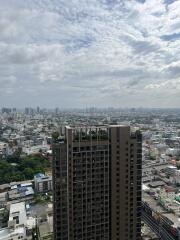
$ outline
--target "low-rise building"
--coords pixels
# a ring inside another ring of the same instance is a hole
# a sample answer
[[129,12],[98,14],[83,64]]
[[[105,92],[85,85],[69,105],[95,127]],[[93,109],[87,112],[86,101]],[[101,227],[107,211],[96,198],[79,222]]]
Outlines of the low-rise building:
[[23,183],[23,184],[12,185],[11,188],[12,189],[8,191],[8,196],[9,200],[14,200],[22,198],[24,199],[26,198],[30,199],[28,198],[33,198],[34,192],[33,188],[32,187],[32,183],[31,186],[28,182],[27,184]]
[[10,186],[10,184],[3,184],[1,185],[0,186],[0,193],[4,192],[8,192],[6,191],[9,190]]
[[4,208],[0,208],[0,229],[3,228],[7,227],[7,225],[9,213],[7,209],[8,208],[2,207]]
[[5,192],[1,193],[0,194],[0,208],[4,206],[6,204],[7,200],[7,193]]
[[44,193],[42,192],[47,192],[52,190],[52,176],[47,176],[41,173],[37,173],[39,174],[36,174],[34,178],[35,190],[37,192]]
[[178,168],[172,165],[168,165],[170,166],[167,166],[166,171],[167,175],[171,176],[174,175],[177,169]]
[[9,215],[8,228],[3,228],[5,229],[0,230],[0,239],[3,240],[9,240],[9,239],[13,240],[26,239],[26,228],[27,218],[26,214],[25,203],[23,202],[18,202],[20,203],[11,204],[10,207]]
[[3,228],[5,229],[0,230],[0,239],[3,240],[10,240],[8,239],[15,240],[20,240],[18,239],[25,240],[26,238],[26,229],[23,227],[17,227],[19,228],[15,228],[14,230],[7,228]]

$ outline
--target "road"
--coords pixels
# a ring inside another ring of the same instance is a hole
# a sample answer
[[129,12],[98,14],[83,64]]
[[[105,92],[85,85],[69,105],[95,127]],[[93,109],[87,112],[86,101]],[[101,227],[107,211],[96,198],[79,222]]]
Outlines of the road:
[[156,234],[163,240],[177,240],[171,233],[167,232],[167,230],[162,227],[164,226],[159,226],[161,225],[157,223],[152,216],[151,216],[144,211],[142,211],[142,219]]

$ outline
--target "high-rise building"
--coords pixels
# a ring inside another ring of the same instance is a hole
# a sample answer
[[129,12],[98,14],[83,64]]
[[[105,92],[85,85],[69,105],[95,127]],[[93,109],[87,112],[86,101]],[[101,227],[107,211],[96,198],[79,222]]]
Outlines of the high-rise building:
[[54,198],[54,240],[137,240],[141,238],[141,182],[142,160],[142,139],[140,131],[132,132],[129,126],[109,125],[111,126],[85,127],[66,127],[65,135],[65,139],[53,144],[53,176]]
[[40,108],[41,107],[37,106],[36,113],[40,114],[38,113],[40,113]]

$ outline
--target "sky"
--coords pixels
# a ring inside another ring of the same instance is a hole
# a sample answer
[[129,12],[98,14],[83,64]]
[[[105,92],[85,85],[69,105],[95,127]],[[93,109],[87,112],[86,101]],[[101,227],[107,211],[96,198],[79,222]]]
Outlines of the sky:
[[70,108],[75,107],[144,107],[180,107],[180,0],[48,0],[0,0],[0,106],[15,107],[33,106]]

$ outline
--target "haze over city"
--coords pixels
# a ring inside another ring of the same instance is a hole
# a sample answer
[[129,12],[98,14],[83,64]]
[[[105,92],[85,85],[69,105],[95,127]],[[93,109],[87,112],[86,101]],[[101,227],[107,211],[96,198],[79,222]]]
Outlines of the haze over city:
[[161,240],[180,240],[180,63],[180,0],[0,0],[0,240]]
[[76,0],[67,1],[63,0],[15,0],[0,0],[0,7],[0,106],[21,107],[30,106],[57,107],[104,107],[108,106],[119,107],[179,107],[180,97],[180,47],[179,43],[180,31],[180,1],[170,0],[136,0],[129,1],[117,0],[92,0],[88,1]]

